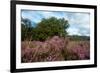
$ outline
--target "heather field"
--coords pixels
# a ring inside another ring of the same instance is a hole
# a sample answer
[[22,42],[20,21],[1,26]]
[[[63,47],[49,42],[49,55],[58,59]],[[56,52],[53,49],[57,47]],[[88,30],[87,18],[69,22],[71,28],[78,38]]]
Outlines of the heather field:
[[53,36],[55,37],[50,38],[43,42],[37,41],[23,41],[21,44],[21,59],[23,60],[20,60],[24,63],[35,62],[55,61],[63,61],[78,60],[86,60],[90,58],[90,45],[89,41],[73,41],[72,39],[72,41],[68,38],[64,39],[64,38],[57,36]]
[[21,10],[21,61],[22,63],[39,62],[43,62],[60,61],[69,61],[82,60],[86,60],[90,59],[90,24],[90,15],[89,13],[79,12],[75,12],[59,11],[55,11],[31,10]]

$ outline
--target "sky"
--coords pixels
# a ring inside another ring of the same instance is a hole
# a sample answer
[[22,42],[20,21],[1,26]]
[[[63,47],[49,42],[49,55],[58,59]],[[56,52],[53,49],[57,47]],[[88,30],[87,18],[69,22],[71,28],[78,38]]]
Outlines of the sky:
[[43,19],[41,18],[46,18],[55,17],[59,19],[60,18],[65,18],[67,21],[68,19],[68,21],[70,25],[68,29],[65,30],[70,34],[68,35],[75,35],[86,36],[90,36],[90,14],[89,13],[75,12],[69,12],[65,11],[67,12],[61,11],[55,11],[57,12],[51,11],[42,11],[28,10],[22,10],[21,13],[21,17],[24,18],[28,18],[29,19],[33,22],[38,23]]

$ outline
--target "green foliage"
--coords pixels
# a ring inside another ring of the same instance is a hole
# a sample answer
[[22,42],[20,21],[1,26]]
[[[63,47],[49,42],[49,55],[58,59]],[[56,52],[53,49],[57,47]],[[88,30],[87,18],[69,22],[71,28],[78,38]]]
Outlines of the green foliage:
[[55,18],[56,17],[52,17],[50,18],[46,18],[48,19],[44,18],[40,21],[42,22],[37,23],[37,26],[36,27],[32,27],[31,21],[28,19],[23,19],[22,17],[22,25],[21,23],[22,29],[22,40],[27,40],[25,39],[29,40],[31,39],[32,40],[36,40],[43,41],[50,37],[57,35],[58,36],[64,37],[68,34],[66,30],[69,26],[68,21],[63,18],[59,19]]
[[70,36],[66,36],[70,38],[70,40],[75,41],[84,41],[88,40],[89,42],[90,38],[89,36],[81,36],[77,35],[74,35]]
[[52,17],[47,19],[43,18],[41,22],[37,24],[37,27],[35,29],[35,36],[33,36],[33,37],[37,36],[36,37],[35,39],[40,40],[44,40],[49,37],[56,36],[54,35],[65,37],[66,34],[67,36],[67,31],[66,30],[69,26],[68,21],[63,18],[62,19],[58,19],[54,17]]
[[33,32],[32,33],[33,28],[31,24],[31,21],[28,19],[23,19],[22,17],[21,24],[21,40],[27,40],[25,39],[30,40]]

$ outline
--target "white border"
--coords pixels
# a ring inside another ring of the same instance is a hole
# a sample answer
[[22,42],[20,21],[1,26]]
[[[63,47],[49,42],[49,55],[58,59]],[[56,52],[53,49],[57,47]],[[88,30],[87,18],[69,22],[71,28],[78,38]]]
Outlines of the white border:
[[[64,7],[57,7],[43,6],[28,5],[16,5],[16,69],[32,68],[47,67],[62,66],[66,66],[81,65],[85,65],[94,64],[94,10],[92,9],[76,8]],[[57,11],[65,11],[74,12],[72,11],[77,12],[89,12],[90,14],[90,28],[93,28],[91,29],[90,30],[90,37],[91,35],[90,40],[90,49],[91,47],[90,54],[90,60],[86,60],[76,61],[64,61],[50,62],[41,62],[27,63],[21,63],[21,9],[37,10],[42,10]]]

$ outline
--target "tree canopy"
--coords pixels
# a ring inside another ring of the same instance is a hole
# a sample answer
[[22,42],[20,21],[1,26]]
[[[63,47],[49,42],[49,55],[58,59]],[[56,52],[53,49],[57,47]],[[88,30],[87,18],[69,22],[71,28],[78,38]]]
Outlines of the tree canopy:
[[69,33],[66,31],[69,26],[68,22],[69,21],[64,19],[64,18],[57,19],[56,17],[51,17],[49,18],[43,18],[39,23],[38,22],[36,27],[32,27],[32,25],[29,19],[22,19],[22,21],[23,23],[24,21],[24,25],[22,22],[22,35],[22,40],[24,40],[28,38],[29,40],[31,37],[31,40],[36,40],[43,41],[47,39],[49,37],[56,36],[54,35],[64,37]]

